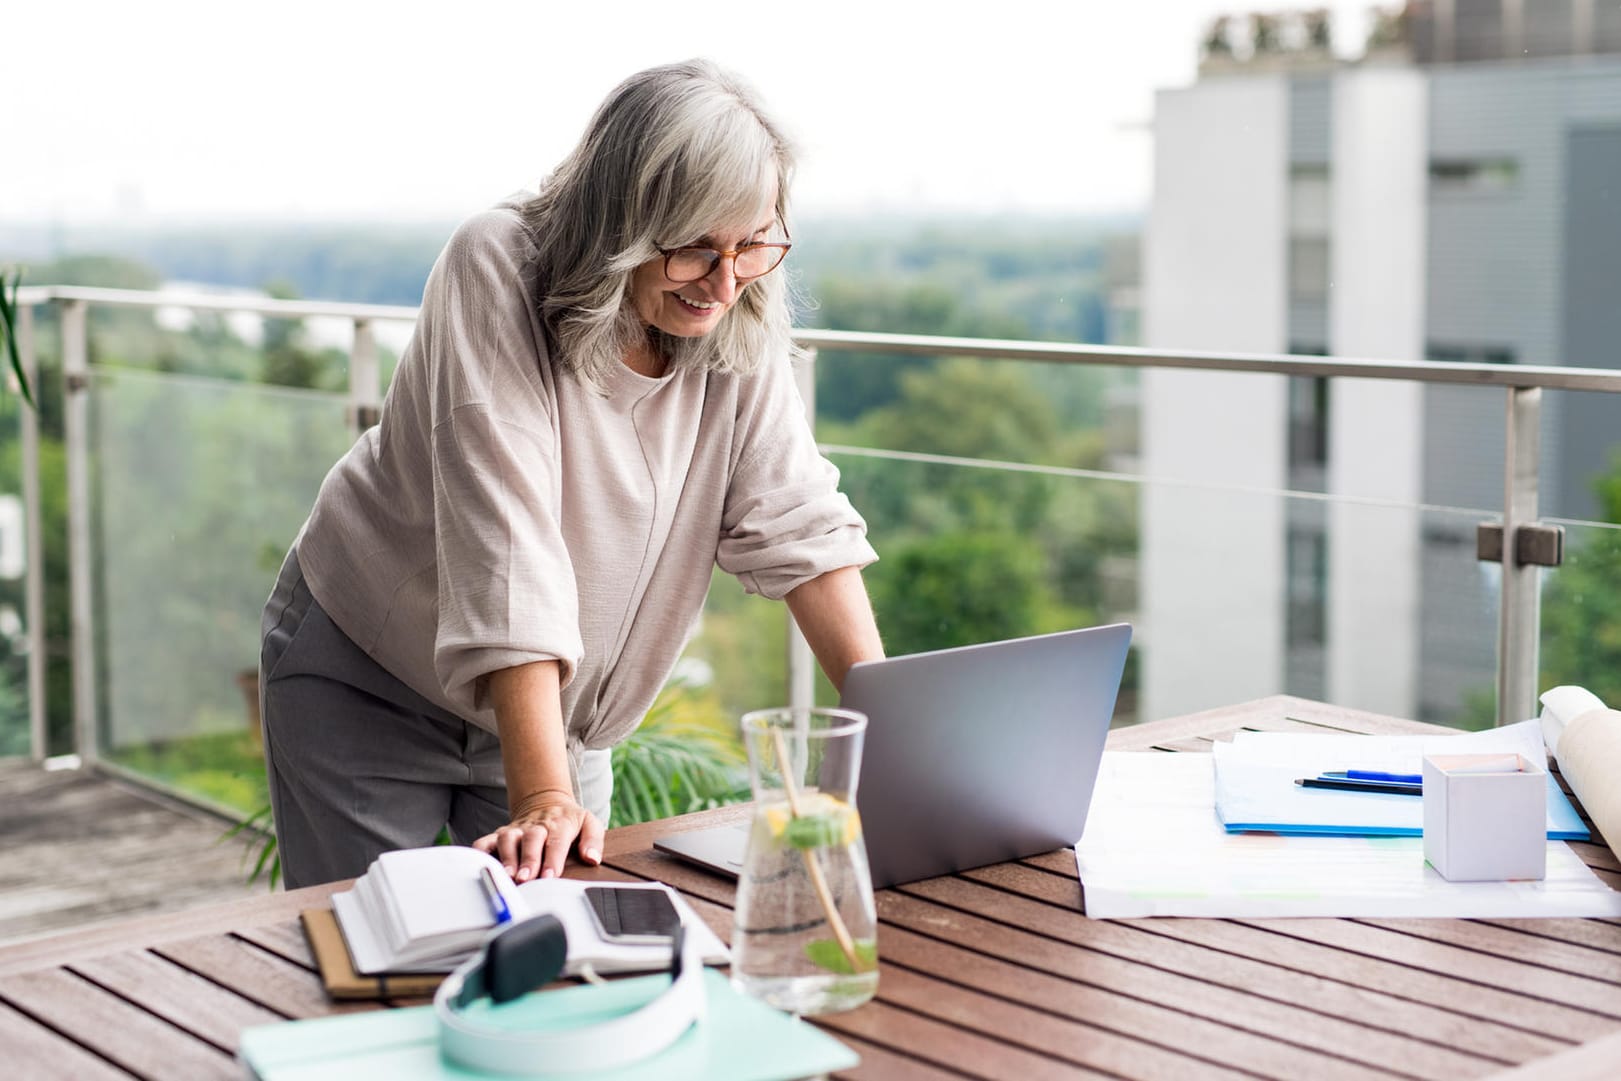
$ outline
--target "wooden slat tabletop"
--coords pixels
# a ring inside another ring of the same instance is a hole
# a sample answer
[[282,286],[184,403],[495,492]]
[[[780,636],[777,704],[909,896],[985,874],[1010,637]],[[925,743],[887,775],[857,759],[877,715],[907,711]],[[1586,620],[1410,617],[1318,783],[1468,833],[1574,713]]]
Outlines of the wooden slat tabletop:
[[[913,1078],[1275,1078],[1279,1079],[1472,1078],[1573,1081],[1621,1076],[1621,920],[1087,919],[1072,850],[1064,850],[879,893],[881,976],[878,998],[864,1007],[817,1022],[861,1053],[862,1064],[841,1077],[906,1081]],[[146,1078],[241,1076],[232,1058],[240,1029],[269,1021],[416,1004],[422,1000],[337,1005],[325,997],[296,919],[297,910],[322,904],[336,884],[0,947],[0,1037],[7,1077]],[[1112,732],[1111,749],[1197,754],[1240,729],[1360,732],[1426,732],[1428,726],[1282,696]],[[734,883],[658,854],[650,845],[658,834],[743,818],[744,807],[611,831],[603,868],[573,868],[580,877],[659,879],[679,888],[723,939],[730,936]],[[1621,889],[1621,865],[1606,844],[1573,846],[1602,878]]]

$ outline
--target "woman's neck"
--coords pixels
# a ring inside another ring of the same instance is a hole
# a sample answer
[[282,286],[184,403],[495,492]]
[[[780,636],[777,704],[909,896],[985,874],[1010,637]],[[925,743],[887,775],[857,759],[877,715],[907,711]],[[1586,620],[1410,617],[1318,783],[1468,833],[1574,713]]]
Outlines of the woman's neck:
[[622,362],[633,371],[646,377],[657,379],[664,376],[668,367],[668,361],[661,350],[648,338],[627,351]]

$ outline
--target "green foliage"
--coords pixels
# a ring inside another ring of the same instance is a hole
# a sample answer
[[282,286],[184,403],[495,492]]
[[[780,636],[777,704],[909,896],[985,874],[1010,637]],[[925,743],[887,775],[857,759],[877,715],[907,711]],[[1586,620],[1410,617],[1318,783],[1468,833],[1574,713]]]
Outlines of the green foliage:
[[[71,673],[66,663],[69,648],[70,608],[65,555],[66,505],[65,457],[60,439],[44,433],[39,444],[38,469],[42,532],[47,541],[45,552],[29,554],[29,558],[44,560],[45,668],[47,702],[46,733],[48,755],[71,751]],[[10,683],[18,697],[14,710],[0,705],[1,740],[11,749],[0,753],[28,753],[30,740],[27,728],[26,675],[27,657],[21,642],[15,644],[0,635],[0,678]],[[21,479],[22,447],[15,430],[15,412],[8,417],[0,410],[0,476]],[[0,605],[19,613],[26,613],[26,579],[0,580]],[[49,403],[60,399],[48,392],[49,383],[41,383],[41,420]],[[62,543],[52,544],[52,538],[62,538]]]
[[274,573],[261,571],[267,547],[285,551],[306,515],[322,477],[351,441],[338,399],[215,381],[185,380],[126,370],[109,370],[98,375],[97,451],[100,479],[97,549],[101,566],[102,684],[109,708],[107,742],[114,748],[194,734],[243,728],[244,704],[236,674],[257,665],[260,615]]
[[[1582,543],[1570,545],[1564,565],[1544,576],[1539,683],[1543,689],[1564,684],[1583,685],[1611,707],[1621,707],[1621,529],[1585,527]],[[1593,483],[1601,514],[1612,524],[1621,525],[1621,454],[1616,454],[1610,469]]]
[[[97,532],[103,703],[113,705],[109,744],[151,768],[249,810],[264,806],[251,792],[232,792],[230,751],[212,765],[179,748],[189,734],[227,744],[244,728],[244,704],[232,681],[257,653],[257,615],[273,571],[327,468],[349,443],[338,395],[244,386],[248,382],[335,391],[343,386],[342,354],[313,347],[299,320],[267,320],[262,348],[243,341],[220,316],[201,313],[183,330],[160,325],[150,312],[93,308],[90,328],[96,387]],[[1107,561],[1135,549],[1135,500],[1129,486],[1031,473],[840,456],[846,487],[884,558],[867,573],[892,654],[1089,623],[1106,610]],[[982,337],[1096,339],[1100,326],[1102,230],[1083,226],[1018,227],[978,223],[960,229],[909,225],[808,240],[794,253],[803,278],[818,282],[818,324],[840,328]],[[820,437],[834,443],[1062,467],[1101,466],[1105,392],[1116,375],[1092,369],[937,358],[874,358],[826,351],[818,363]],[[748,795],[734,719],[747,709],[780,704],[785,692],[786,623],[782,605],[747,595],[718,571],[701,630],[687,654],[713,670],[700,689],[679,683],[666,690],[640,731],[615,750],[615,825],[676,814]],[[168,247],[159,263],[168,276],[249,285],[271,281],[271,293],[414,302],[444,231],[438,230],[421,258],[371,245],[411,283],[335,289],[329,283],[372,272],[360,243],[311,248],[309,236],[220,242],[196,236]],[[46,477],[47,569],[53,653],[65,653],[67,631],[60,482]],[[29,279],[140,288],[157,286],[159,274],[126,259],[62,259]],[[42,380],[42,418],[60,416],[60,380]],[[65,664],[53,665],[52,713],[70,702]],[[60,454],[47,421],[46,469],[60,471]],[[50,364],[52,336],[41,327],[40,358]],[[208,378],[156,378],[158,372]]]
[[[347,354],[334,348],[319,350],[309,347],[303,321],[298,319],[275,318],[265,320],[260,381],[268,384],[342,392],[347,388]],[[264,290],[273,300],[298,300],[298,290],[292,283],[279,279],[265,285]]]
[[810,814],[791,818],[784,827],[783,840],[788,846],[800,850],[811,850],[835,847],[845,843],[846,824],[849,818],[848,811],[834,814]]
[[1051,405],[1019,372],[985,362],[958,358],[944,361],[932,371],[909,370],[899,375],[897,400],[866,413],[850,430],[859,445],[1015,462],[1050,461],[1059,447],[1059,421]]
[[1009,532],[953,532],[891,545],[885,558],[867,573],[869,588],[888,651],[898,655],[1065,629],[1083,622],[1085,617],[1056,603],[1048,588],[1045,557],[1038,546],[1027,538]]
[[[1132,485],[1039,473],[836,454],[845,491],[867,519],[881,560],[865,572],[889,653],[898,654],[1080,626],[1131,608],[1129,573],[1110,576],[1111,567],[1128,565],[1136,550],[1136,493]],[[1101,339],[1104,229],[1073,226],[903,227],[862,233],[794,254],[806,279],[817,281],[814,324],[839,329],[971,337]],[[817,361],[818,438],[828,444],[1071,469],[1104,469],[1104,431],[1110,387],[1124,377],[1107,369],[942,357],[897,357],[825,350]]]
[[[91,430],[96,512],[92,539],[97,555],[100,692],[108,746],[116,752],[140,743],[238,729],[244,708],[233,680],[239,670],[253,666],[258,650],[258,614],[276,567],[263,567],[265,551],[285,552],[329,466],[351,443],[342,397],[247,386],[283,359],[283,371],[328,366],[326,375],[287,377],[330,387],[346,382],[341,357],[307,348],[299,321],[269,321],[264,332],[272,353],[246,342],[216,313],[200,313],[188,327],[161,326],[152,311],[91,307],[88,330],[95,404]],[[73,749],[59,327],[45,319],[35,334],[40,367],[40,470],[45,566],[48,754]],[[161,284],[155,271],[122,258],[73,256],[31,269],[29,279],[49,283],[149,289]],[[15,474],[19,456],[16,441],[0,436],[0,464]],[[22,583],[0,582],[0,602],[22,609]],[[162,379],[156,373],[207,375],[201,379]]]
[[722,716],[704,696],[675,681],[664,689],[637,731],[612,749],[614,784],[610,825],[616,827],[712,808],[749,798],[746,766],[741,744],[729,719]]
[[1615,524],[1621,524],[1621,451],[1612,453],[1610,470],[1596,477],[1592,485],[1599,508],[1598,512],[1604,521]]
[[[932,282],[899,285],[885,280],[829,277],[817,288],[821,306],[813,315],[816,325],[845,330],[975,337],[1021,337],[1026,327],[1019,320],[964,309],[946,286]],[[838,379],[817,377],[817,414],[831,420],[851,420],[891,403],[900,395],[899,382],[906,374],[925,377],[936,363],[932,358],[914,357],[897,358],[876,354],[853,353],[841,356]]]
[[219,839],[221,843],[234,839],[246,832],[257,835],[260,841],[257,850],[250,847],[244,850],[243,857],[244,866],[250,858],[254,861],[251,869],[247,871],[247,882],[251,884],[266,875],[267,887],[273,892],[281,879],[281,861],[271,808],[268,801],[241,822],[226,831]]
[[807,942],[802,949],[811,963],[825,970],[845,975],[853,975],[859,972],[871,971],[878,963],[876,942],[863,940],[854,943],[857,968],[845,954],[840,944],[835,939],[820,939]]
[[189,791],[216,804],[249,814],[267,805],[268,795],[263,758],[256,736],[240,714],[232,730],[135,744],[117,749],[107,757],[129,769],[169,785]]
[[21,666],[0,665],[0,758],[30,754],[31,737],[27,726],[28,712],[28,701],[25,688],[22,684],[25,675],[19,670]]
[[701,632],[689,646],[684,657],[702,663],[708,670],[707,696],[730,732],[745,711],[781,704],[787,680],[787,622],[782,604],[745,592],[737,580],[717,568],[712,572],[712,582],[703,617]]
[[[241,822],[225,831],[217,841],[223,843],[247,833],[257,838],[257,848],[251,847],[244,849],[243,866],[251,859],[254,865],[248,870],[246,880],[249,885],[265,876],[268,889],[274,892],[281,879],[282,865],[271,805],[267,801]],[[453,843],[447,826],[441,828],[434,841],[433,845],[447,845]]]
[[36,284],[141,290],[156,290],[162,285],[163,277],[157,270],[137,260],[113,254],[72,254],[31,268],[31,276]]
[[12,270],[9,282],[4,270],[0,268],[0,346],[4,351],[12,372],[17,382],[19,391],[30,407],[35,405],[28,378],[21,359],[18,341],[19,329],[18,298],[23,272],[19,269]]
[[1484,687],[1464,692],[1462,703],[1457,712],[1443,721],[1449,726],[1468,731],[1480,731],[1496,726],[1496,694],[1495,687]]
[[[247,288],[278,280],[291,283],[301,295],[343,301],[412,305],[420,301],[425,280],[454,223],[441,223],[335,226],[289,223],[262,226],[240,225],[227,229],[161,230],[62,227],[57,234],[65,249],[116,253],[120,261],[149,268],[155,279],[198,282]],[[152,286],[99,281],[61,284],[96,284],[127,288],[148,288]]]
[[[1039,222],[1010,220],[963,223],[826,223],[806,230],[792,257],[797,277],[811,284],[812,306],[803,316],[805,325],[844,330],[985,338],[1102,341],[1105,335],[1103,260],[1114,224],[1069,221]],[[845,423],[896,400],[902,375],[932,369],[935,359],[858,353],[823,354],[817,381],[818,416]],[[1077,372],[1067,371],[1063,380],[1073,386]]]
[[[1131,558],[1136,546],[1136,490],[1128,483],[1067,478],[1038,472],[839,456],[843,487],[868,519],[882,558],[865,573],[889,652],[899,654],[1056,630],[1093,623],[1119,608],[1110,601],[1106,570],[1111,557]],[[1060,419],[1054,401],[1035,386],[1028,372],[1009,365],[958,358],[941,363],[930,376],[911,371],[900,378],[898,399],[847,426],[828,426],[822,434],[832,442],[953,456],[1085,468],[1101,465],[1101,439],[1096,430],[1073,430]]]

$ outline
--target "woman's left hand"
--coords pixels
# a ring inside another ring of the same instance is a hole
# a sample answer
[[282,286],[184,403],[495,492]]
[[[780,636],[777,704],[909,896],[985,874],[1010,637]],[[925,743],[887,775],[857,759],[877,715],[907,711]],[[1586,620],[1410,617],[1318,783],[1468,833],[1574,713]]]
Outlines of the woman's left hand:
[[602,823],[574,799],[571,791],[543,790],[521,800],[511,810],[511,822],[472,842],[474,847],[495,856],[515,881],[521,883],[531,879],[557,877],[562,874],[569,850],[577,843],[582,861],[594,865],[600,863],[605,833]]

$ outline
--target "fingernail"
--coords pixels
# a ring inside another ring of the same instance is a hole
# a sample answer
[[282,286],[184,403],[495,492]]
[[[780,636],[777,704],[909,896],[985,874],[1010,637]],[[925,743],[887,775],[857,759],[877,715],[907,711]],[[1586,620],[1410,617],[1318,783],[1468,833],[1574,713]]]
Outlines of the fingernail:
[[520,867],[515,876],[516,880],[521,881],[527,880],[531,875],[530,869],[526,867]]
[[600,850],[593,848],[589,848],[584,851],[585,858],[592,862],[600,862],[601,855]]
[[546,868],[541,873],[541,878],[552,878],[557,876],[557,872],[550,868]]

